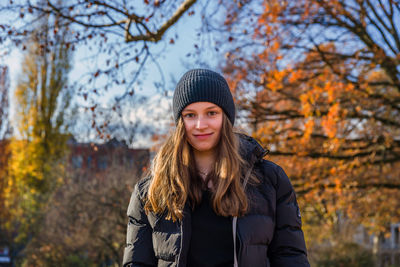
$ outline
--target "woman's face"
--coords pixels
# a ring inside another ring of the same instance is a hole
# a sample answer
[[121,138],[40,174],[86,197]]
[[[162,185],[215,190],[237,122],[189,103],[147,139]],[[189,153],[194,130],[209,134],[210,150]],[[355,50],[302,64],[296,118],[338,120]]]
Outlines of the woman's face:
[[212,103],[208,102],[195,102],[185,107],[185,108],[182,112],[182,116],[185,128],[188,141],[195,150],[199,152],[212,152],[218,143],[220,138],[223,119],[223,110],[218,106]]

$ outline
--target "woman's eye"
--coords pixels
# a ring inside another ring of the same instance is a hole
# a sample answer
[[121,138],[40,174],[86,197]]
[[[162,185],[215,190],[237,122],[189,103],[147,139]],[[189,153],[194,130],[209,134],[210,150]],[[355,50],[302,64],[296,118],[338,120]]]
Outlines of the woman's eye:
[[214,116],[218,114],[216,111],[210,111],[209,114],[210,116]]
[[195,115],[192,113],[189,113],[182,115],[186,118],[193,118]]

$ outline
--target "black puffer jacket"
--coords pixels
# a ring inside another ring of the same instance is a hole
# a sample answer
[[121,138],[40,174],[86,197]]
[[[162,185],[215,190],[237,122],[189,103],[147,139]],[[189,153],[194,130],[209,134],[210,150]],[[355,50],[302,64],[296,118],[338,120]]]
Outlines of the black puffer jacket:
[[[253,165],[253,173],[262,181],[257,185],[247,184],[246,191],[250,203],[248,212],[245,216],[237,218],[237,228],[236,232],[238,267],[244,267],[272,266],[287,267],[309,266],[306,254],[306,250],[303,233],[301,229],[301,218],[294,191],[287,176],[279,166],[269,161],[262,159],[266,151],[252,138],[240,135],[242,156]],[[128,210],[129,222],[127,232],[127,245],[125,249],[123,260],[123,266],[173,266],[182,267],[186,265],[191,233],[191,210],[187,204],[184,209],[184,217],[182,221],[173,222],[165,219],[163,215],[150,213],[146,215],[142,203],[151,179],[148,178],[138,182],[132,195]]]

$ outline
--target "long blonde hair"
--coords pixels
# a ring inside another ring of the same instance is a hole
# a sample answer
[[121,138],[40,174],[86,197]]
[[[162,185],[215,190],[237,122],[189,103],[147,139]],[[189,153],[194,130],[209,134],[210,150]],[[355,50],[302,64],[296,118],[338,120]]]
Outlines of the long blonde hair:
[[[182,118],[180,118],[176,128],[163,145],[154,159],[152,169],[152,179],[150,183],[145,205],[145,210],[157,213],[162,213],[167,212],[166,218],[175,221],[183,218],[183,209],[188,199],[193,207],[201,202],[202,195],[203,183],[197,173],[192,147],[187,141],[184,124]],[[246,165],[239,152],[239,139],[233,130],[233,126],[224,113],[220,139],[218,144],[216,160],[213,170],[208,177],[213,182],[212,203],[212,207],[217,214],[223,216],[242,216],[247,211],[248,205],[247,197],[241,184],[241,176]]]

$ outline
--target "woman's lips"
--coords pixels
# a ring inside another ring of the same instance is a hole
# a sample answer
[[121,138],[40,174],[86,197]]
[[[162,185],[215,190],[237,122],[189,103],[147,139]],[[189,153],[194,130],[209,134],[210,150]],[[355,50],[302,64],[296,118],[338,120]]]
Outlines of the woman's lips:
[[206,139],[212,135],[214,133],[211,133],[207,134],[196,134],[194,135],[197,139],[202,140]]

